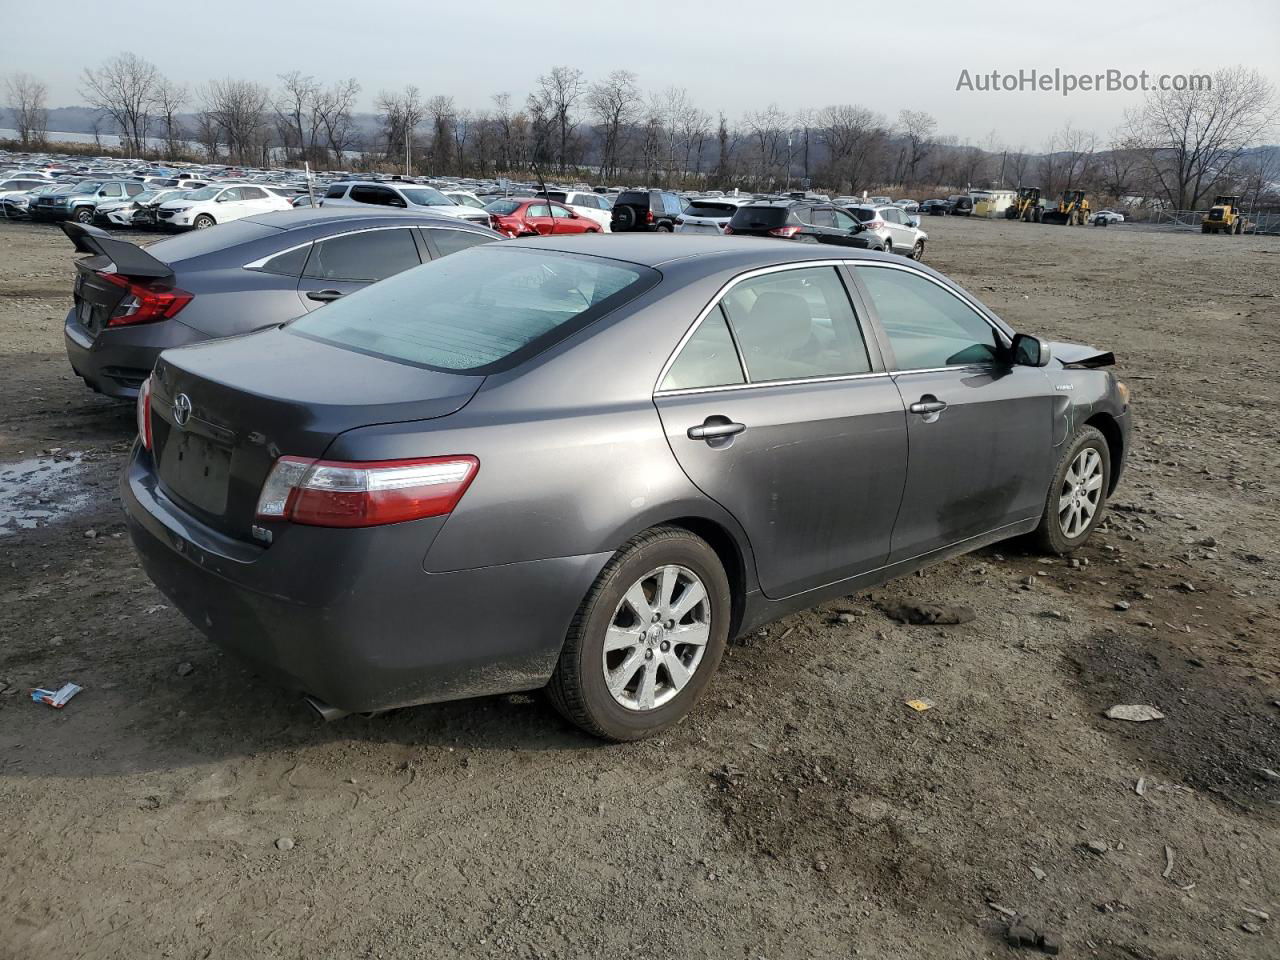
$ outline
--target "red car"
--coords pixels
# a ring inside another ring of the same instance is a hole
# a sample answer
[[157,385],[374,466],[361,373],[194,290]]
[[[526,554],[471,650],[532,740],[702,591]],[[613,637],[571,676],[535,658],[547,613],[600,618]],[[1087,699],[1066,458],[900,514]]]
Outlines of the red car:
[[581,215],[560,204],[537,198],[510,198],[491,201],[484,209],[490,214],[493,228],[508,237],[561,234],[600,233],[600,225],[591,219]]

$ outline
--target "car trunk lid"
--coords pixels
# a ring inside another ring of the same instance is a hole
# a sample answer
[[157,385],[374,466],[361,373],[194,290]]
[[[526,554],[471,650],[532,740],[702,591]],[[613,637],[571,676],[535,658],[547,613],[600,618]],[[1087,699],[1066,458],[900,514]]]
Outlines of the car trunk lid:
[[277,330],[165,352],[157,363],[152,382],[151,418],[154,460],[162,491],[197,519],[229,536],[251,541],[257,499],[274,462],[282,455],[320,458],[336,436],[353,428],[391,422],[426,420],[446,416],[464,407],[485,378],[439,372],[360,353]]
[[171,283],[174,277],[173,268],[134,243],[113,237],[106,231],[90,225],[69,221],[61,225],[64,232],[72,242],[77,252],[89,255],[76,262],[77,274],[73,289],[76,315],[80,322],[95,338],[108,324],[113,313],[129,293],[127,286],[111,282],[106,276],[114,275],[163,286]]

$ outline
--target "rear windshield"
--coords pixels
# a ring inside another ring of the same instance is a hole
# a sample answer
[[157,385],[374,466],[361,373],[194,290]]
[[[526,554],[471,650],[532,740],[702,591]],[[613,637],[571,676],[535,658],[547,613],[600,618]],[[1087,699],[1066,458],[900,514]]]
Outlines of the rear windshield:
[[648,208],[650,203],[650,195],[648,192],[636,191],[625,191],[620,194],[615,202],[615,206],[620,205],[633,205]]
[[524,248],[485,245],[445,257],[384,280],[294,321],[286,328],[293,333],[382,358],[448,372],[488,373],[513,366],[597,319],[656,283],[660,275],[649,268],[619,261]]
[[729,224],[734,227],[751,228],[774,228],[785,224],[788,218],[789,208],[769,206],[746,206],[736,210]]
[[559,202],[567,202],[568,194],[564,191],[558,191],[552,190],[540,195]]
[[521,205],[521,201],[504,199],[500,200],[495,200],[486,205],[484,209],[491,213],[499,215],[508,215],[516,211]]
[[700,201],[694,201],[683,211],[686,216],[716,218],[730,217],[738,209],[737,205],[725,203],[719,203]]
[[202,230],[191,231],[148,245],[146,249],[148,253],[167,264],[202,256],[236,245],[281,232],[277,229],[259,224],[247,219],[240,219]]

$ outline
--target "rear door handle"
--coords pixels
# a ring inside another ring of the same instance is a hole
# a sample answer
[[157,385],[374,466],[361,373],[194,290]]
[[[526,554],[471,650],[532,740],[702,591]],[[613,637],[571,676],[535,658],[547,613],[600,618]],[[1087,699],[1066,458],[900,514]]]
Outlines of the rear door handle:
[[695,440],[714,440],[730,437],[743,432],[746,428],[745,424],[729,421],[722,417],[708,417],[703,424],[690,427],[687,431],[688,438]]
[[318,302],[331,302],[344,296],[343,292],[335,289],[325,289],[316,291],[309,291],[306,295],[308,299]]

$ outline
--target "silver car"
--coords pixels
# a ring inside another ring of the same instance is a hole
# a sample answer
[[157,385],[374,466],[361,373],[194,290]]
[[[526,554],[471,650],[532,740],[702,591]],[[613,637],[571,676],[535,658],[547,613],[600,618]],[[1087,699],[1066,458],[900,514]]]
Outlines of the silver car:
[[865,230],[876,235],[884,242],[885,252],[901,254],[918,261],[923,258],[928,235],[918,227],[918,218],[895,205],[859,205],[845,208],[862,223]]
[[636,235],[548,237],[482,244],[398,274],[291,322],[251,335],[164,352],[139,397],[139,434],[121,488],[131,536],[147,574],[200,631],[309,698],[323,716],[545,687],[562,715],[597,736],[627,741],[662,732],[685,716],[711,681],[727,642],[772,620],[1011,536],[1034,533],[1040,549],[1068,553],[1088,540],[1122,471],[1130,423],[1127,391],[1106,368],[1112,355],[1017,333],[969,294],[927,267],[877,253],[779,240]]

